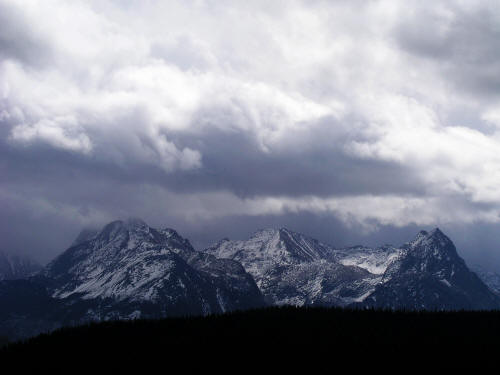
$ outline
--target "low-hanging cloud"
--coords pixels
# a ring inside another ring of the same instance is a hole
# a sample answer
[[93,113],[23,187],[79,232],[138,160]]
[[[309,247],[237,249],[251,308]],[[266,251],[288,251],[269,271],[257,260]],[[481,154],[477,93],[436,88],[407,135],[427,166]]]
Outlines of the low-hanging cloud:
[[[273,223],[286,223],[290,216],[296,229],[307,228],[311,216],[330,217],[360,233],[373,233],[384,228],[442,225],[452,228],[500,222],[500,155],[500,109],[498,77],[498,11],[486,2],[437,2],[425,6],[416,1],[328,2],[253,3],[197,1],[190,2],[38,1],[0,0],[0,200],[4,247],[35,248],[38,241],[24,239],[19,224],[45,221],[40,249],[25,250],[52,255],[82,226],[99,224],[123,216],[140,216],[159,225],[178,226],[197,237],[204,229],[213,231],[212,240],[223,234],[229,218],[237,218],[239,225],[255,225],[255,218],[275,217]],[[60,222],[66,232],[48,240],[47,227],[57,228]]]

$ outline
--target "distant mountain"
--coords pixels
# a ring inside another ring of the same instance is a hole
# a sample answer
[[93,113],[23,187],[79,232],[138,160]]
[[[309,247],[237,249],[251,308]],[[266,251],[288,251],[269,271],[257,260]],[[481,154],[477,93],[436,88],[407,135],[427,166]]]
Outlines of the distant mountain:
[[309,262],[328,258],[330,252],[329,247],[312,238],[289,230],[285,228],[282,228],[277,230],[273,229],[260,230],[253,234],[250,239],[243,241],[231,241],[228,239],[224,239],[203,251],[216,255],[221,258],[230,258],[238,261],[257,278],[266,272],[269,267],[273,267],[276,264],[296,264],[304,262]]
[[373,290],[380,277],[356,265],[346,265],[334,260],[335,252],[331,247],[307,236],[289,230],[285,228],[276,230],[270,229],[258,231],[249,239],[245,241],[238,241],[222,240],[204,251],[220,258],[226,258],[235,260],[241,263],[254,278],[257,284],[269,303],[280,305],[290,304],[299,306],[312,305],[344,306],[353,302],[359,302]]
[[346,306],[410,309],[452,310],[457,309],[500,309],[500,299],[472,272],[468,269],[463,259],[459,257],[451,240],[437,228],[429,233],[421,231],[414,240],[398,248],[388,245],[373,249],[361,246],[346,248],[334,248],[303,235],[282,228],[278,230],[266,230],[257,232],[248,241],[235,241],[223,240],[205,250],[217,256],[240,261],[247,271],[252,274],[266,299],[275,304]]
[[[75,324],[89,321],[117,319],[154,318],[170,316],[204,315],[264,306],[264,299],[253,279],[238,262],[226,259],[217,259],[212,255],[195,251],[189,242],[172,229],[158,230],[150,227],[140,220],[114,221],[104,227],[97,235],[79,236],[80,240],[53,261],[37,275],[22,283],[5,282],[0,285],[0,305],[8,304],[15,307],[0,314],[0,334],[11,329],[12,325],[29,326],[34,333],[62,325]],[[16,300],[16,294],[39,301],[36,306]]]
[[0,251],[0,280],[8,280],[23,279],[33,275],[37,272],[41,270],[42,266],[30,259],[26,257],[12,254]]
[[494,272],[487,269],[481,266],[476,264],[476,265],[471,266],[472,271],[474,271],[483,282],[496,294],[500,296],[500,273]]
[[[107,224],[100,233],[91,236],[69,249],[43,269],[42,275],[51,281],[47,285],[54,298],[108,299],[109,303],[104,311],[94,309],[90,312],[104,320],[108,313],[112,316],[135,317],[217,313],[263,305],[262,297],[252,278],[239,263],[225,259],[217,259],[213,256],[195,251],[189,242],[172,229],[157,230],[146,225],[143,221],[135,219],[126,222],[118,221]],[[125,307],[115,308],[115,303]]]
[[388,265],[380,283],[364,303],[371,307],[377,307],[397,309],[455,310],[460,309],[500,309],[500,299],[490,291],[477,275],[469,270],[462,258],[458,256],[456,249],[451,240],[438,229],[429,232],[421,231],[414,240],[402,246],[401,251],[397,258]]

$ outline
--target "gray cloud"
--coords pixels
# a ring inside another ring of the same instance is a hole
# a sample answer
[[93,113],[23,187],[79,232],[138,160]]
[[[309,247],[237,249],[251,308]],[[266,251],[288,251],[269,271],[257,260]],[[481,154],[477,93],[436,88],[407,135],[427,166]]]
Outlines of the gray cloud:
[[40,31],[30,25],[28,20],[24,16],[21,8],[11,6],[7,3],[0,3],[0,60],[10,59],[14,59],[33,67],[41,67],[49,62],[51,55],[51,47],[46,42],[43,37],[39,35]]
[[[491,96],[497,97],[500,92],[500,83],[497,72],[500,67],[499,59],[500,33],[498,26],[500,20],[498,12],[494,5],[488,2],[475,2],[465,3],[445,2],[436,7],[419,6],[404,15],[394,31],[400,47],[414,55],[432,59],[437,69],[444,73],[457,88],[463,90],[474,96],[481,94],[487,98]],[[421,24],[425,19],[425,27]]]
[[200,248],[221,237],[245,237],[259,227],[285,225],[339,246],[360,243],[403,242],[419,229],[439,225],[456,238],[468,260],[500,265],[495,230],[499,222],[500,198],[496,190],[500,182],[500,104],[498,100],[498,11],[486,3],[439,2],[424,7],[415,2],[378,1],[370,2],[290,2],[285,10],[278,3],[144,2],[82,2],[24,3],[2,0],[0,6],[0,245],[47,261],[69,244],[83,226],[98,226],[117,218],[140,216],[153,225],[176,227]]

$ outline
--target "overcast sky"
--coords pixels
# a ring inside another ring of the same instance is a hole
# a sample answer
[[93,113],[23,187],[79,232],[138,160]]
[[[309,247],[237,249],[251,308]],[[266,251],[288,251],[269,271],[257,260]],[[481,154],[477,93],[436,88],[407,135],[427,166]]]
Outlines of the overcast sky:
[[20,1],[0,0],[0,248],[30,254],[44,263],[66,248],[83,227],[99,226],[117,218],[140,217],[153,226],[176,228],[199,249],[222,237],[243,238],[260,228],[286,226],[334,245],[400,243],[410,240],[419,229],[439,226],[454,240],[462,257],[500,269],[500,137],[500,8],[495,2],[483,1],[134,1]]

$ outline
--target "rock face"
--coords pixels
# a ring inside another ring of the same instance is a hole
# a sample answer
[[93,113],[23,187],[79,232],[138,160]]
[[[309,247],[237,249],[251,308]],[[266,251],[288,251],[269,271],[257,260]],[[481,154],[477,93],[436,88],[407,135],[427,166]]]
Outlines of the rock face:
[[14,255],[4,252],[0,251],[0,280],[8,280],[23,279],[28,277],[34,274],[39,271],[42,267],[37,263],[25,257]]
[[279,305],[290,304],[299,306],[306,305],[313,305],[344,306],[353,302],[359,302],[372,291],[380,277],[356,265],[344,265],[334,259],[334,252],[332,248],[304,235],[282,228],[277,230],[270,229],[258,231],[248,241],[232,241],[225,239],[205,250],[219,258],[226,258],[239,261],[254,278],[257,284],[269,303]]
[[380,283],[375,290],[364,302],[367,306],[397,309],[456,310],[461,309],[495,309],[500,308],[500,302],[497,296],[493,294],[477,275],[469,270],[463,259],[458,256],[454,243],[438,229],[429,232],[421,231],[414,240],[402,246],[400,253],[397,258],[388,265]]

